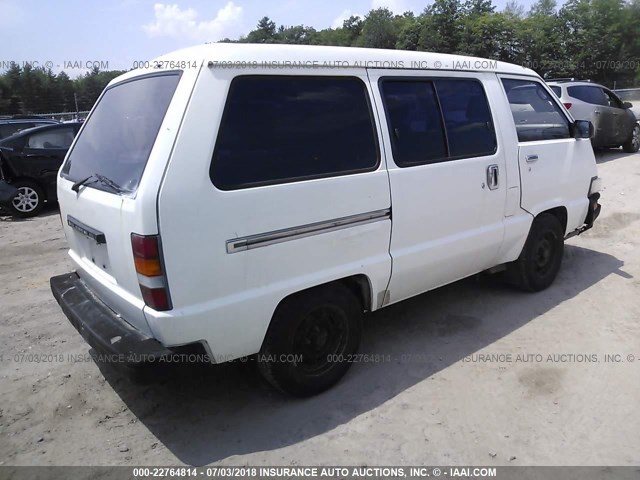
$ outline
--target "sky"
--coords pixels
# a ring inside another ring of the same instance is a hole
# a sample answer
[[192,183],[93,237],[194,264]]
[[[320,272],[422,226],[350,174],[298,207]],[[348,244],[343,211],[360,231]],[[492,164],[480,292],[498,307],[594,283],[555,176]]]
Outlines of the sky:
[[[260,18],[268,16],[279,25],[307,25],[318,29],[341,26],[343,20],[351,15],[363,15],[373,8],[386,7],[398,14],[408,10],[419,13],[433,0],[346,0],[342,1],[318,0],[169,0],[165,3],[157,0],[114,0],[110,1],[86,0],[66,0],[53,2],[44,0],[0,0],[0,10],[3,22],[0,31],[0,71],[6,70],[12,61],[21,64],[27,62],[37,66],[51,67],[55,74],[63,70],[73,78],[86,72],[95,64],[102,70],[131,69],[136,61],[146,61],[177,49],[229,37],[236,38],[252,30]],[[498,10],[504,8],[507,0],[492,0]],[[519,0],[528,9],[533,0]]]

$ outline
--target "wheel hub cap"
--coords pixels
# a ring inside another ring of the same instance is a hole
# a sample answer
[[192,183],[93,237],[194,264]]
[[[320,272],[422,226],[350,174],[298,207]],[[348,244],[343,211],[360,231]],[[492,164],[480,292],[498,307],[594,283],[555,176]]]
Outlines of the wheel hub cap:
[[12,203],[15,209],[21,212],[31,212],[37,207],[39,200],[37,192],[33,189],[29,187],[18,187],[18,193]]
[[536,270],[539,274],[544,275],[551,269],[556,248],[556,238],[552,233],[548,233],[538,241],[534,256],[534,262]]
[[328,309],[319,309],[308,316],[299,330],[294,341],[294,351],[302,355],[302,367],[305,371],[317,373],[331,366],[331,355],[339,354],[344,350],[346,339],[346,326],[344,317]]

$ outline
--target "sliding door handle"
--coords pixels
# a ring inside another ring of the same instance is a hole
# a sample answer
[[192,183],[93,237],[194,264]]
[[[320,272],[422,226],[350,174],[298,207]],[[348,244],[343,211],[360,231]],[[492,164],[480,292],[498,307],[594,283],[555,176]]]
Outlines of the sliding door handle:
[[498,165],[493,165],[488,166],[487,171],[487,184],[490,190],[494,190],[498,188],[499,180],[499,170]]

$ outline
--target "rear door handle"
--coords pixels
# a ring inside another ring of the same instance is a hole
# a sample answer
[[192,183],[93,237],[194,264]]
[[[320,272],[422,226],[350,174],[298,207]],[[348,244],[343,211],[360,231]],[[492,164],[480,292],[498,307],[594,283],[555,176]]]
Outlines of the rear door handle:
[[526,155],[526,162],[531,163],[532,163],[538,160],[538,155],[536,154]]
[[498,188],[499,182],[499,170],[498,165],[494,164],[488,166],[487,171],[487,184],[490,190],[494,190]]

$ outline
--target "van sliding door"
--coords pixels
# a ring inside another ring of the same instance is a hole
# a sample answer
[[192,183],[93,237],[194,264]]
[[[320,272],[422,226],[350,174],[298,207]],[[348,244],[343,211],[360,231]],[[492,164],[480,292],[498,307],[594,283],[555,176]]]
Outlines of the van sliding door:
[[492,266],[503,239],[506,178],[504,153],[497,139],[496,128],[486,95],[484,81],[469,73],[455,72],[396,71],[369,70],[370,79],[376,90],[376,103],[384,108],[382,118],[385,150],[387,155],[392,196],[393,228],[390,251],[393,261],[393,271],[389,289],[390,301],[394,302],[456,280]]

